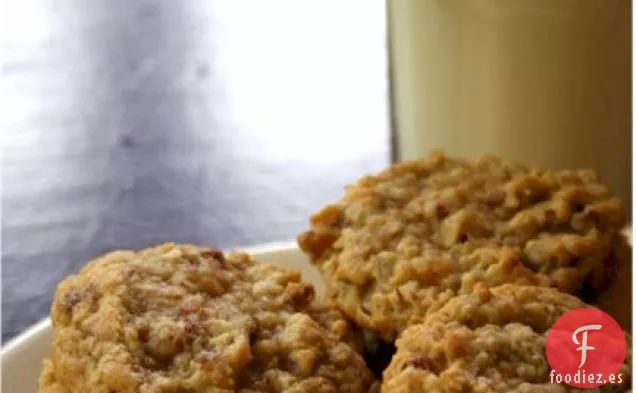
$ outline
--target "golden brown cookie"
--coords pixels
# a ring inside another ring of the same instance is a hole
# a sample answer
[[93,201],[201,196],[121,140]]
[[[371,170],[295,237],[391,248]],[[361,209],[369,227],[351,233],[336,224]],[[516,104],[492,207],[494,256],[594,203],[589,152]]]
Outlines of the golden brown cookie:
[[628,351],[625,363],[621,370],[623,383],[619,385],[605,385],[595,389],[576,389],[570,386],[550,383],[550,368],[545,354],[547,333],[552,324],[563,314],[576,308],[589,307],[578,299],[550,288],[505,285],[491,290],[481,287],[471,294],[458,296],[441,309],[431,315],[422,323],[411,326],[405,330],[397,341],[397,352],[384,374],[382,393],[521,392],[624,392],[631,389],[631,339],[629,333],[625,332],[628,343]]
[[506,283],[549,286],[592,300],[603,291],[612,277],[618,258],[614,251],[622,239],[619,231],[626,224],[622,202],[610,193],[592,171],[545,171],[514,165],[493,157],[484,157],[473,163],[447,157],[440,153],[434,153],[425,159],[397,164],[376,175],[364,177],[348,188],[340,201],[327,206],[312,216],[310,230],[299,236],[298,243],[320,270],[326,282],[329,295],[342,310],[362,326],[389,340],[411,323],[417,322],[456,295],[470,292],[475,284],[482,282],[492,287]]
[[52,308],[54,336],[49,359],[40,380],[40,392],[53,393],[116,392],[120,393],[189,392],[367,392],[374,381],[361,356],[344,342],[351,334],[351,328],[339,313],[314,304],[314,287],[302,281],[299,273],[270,264],[256,263],[246,254],[236,253],[225,256],[217,250],[187,245],[167,244],[138,252],[114,252],[91,262],[76,275],[66,279],[58,286]]

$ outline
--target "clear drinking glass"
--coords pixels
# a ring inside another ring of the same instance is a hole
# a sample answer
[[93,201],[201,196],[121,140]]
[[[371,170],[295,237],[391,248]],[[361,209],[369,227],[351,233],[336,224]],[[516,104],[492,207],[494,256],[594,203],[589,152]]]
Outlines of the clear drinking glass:
[[493,153],[517,162],[549,168],[595,168],[613,190],[631,205],[631,62],[631,0],[387,0],[390,57],[394,161],[425,156],[431,149],[441,148],[450,154],[467,158]]

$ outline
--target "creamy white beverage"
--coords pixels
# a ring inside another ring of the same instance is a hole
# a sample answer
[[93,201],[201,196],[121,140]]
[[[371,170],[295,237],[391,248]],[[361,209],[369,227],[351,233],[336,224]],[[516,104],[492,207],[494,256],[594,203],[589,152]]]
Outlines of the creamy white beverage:
[[497,154],[513,161],[554,169],[583,167],[597,169],[615,193],[625,198],[631,197],[630,34],[631,5],[629,0],[388,0],[391,73],[394,126],[394,150],[398,160],[420,157],[435,148],[442,148],[449,154],[472,159],[485,153]]

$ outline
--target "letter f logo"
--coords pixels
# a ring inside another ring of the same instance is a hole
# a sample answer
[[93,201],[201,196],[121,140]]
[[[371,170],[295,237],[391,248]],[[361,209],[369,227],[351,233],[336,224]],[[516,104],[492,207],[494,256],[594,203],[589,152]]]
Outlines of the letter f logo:
[[[576,329],[572,335],[572,339],[574,343],[581,346],[577,348],[577,351],[581,351],[581,362],[578,368],[581,368],[585,364],[586,360],[586,354],[588,350],[595,350],[596,348],[587,345],[587,341],[588,331],[593,330],[601,330],[602,326],[600,325],[586,325]],[[577,335],[582,332],[582,343],[577,339]]]

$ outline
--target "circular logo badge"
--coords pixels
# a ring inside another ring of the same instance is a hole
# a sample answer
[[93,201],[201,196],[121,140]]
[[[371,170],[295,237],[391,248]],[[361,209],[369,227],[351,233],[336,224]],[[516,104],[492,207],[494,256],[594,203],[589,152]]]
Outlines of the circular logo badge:
[[598,309],[586,308],[571,310],[559,318],[548,332],[546,343],[546,354],[551,370],[550,379],[552,383],[566,384],[579,388],[592,388],[607,384],[621,384],[626,377],[619,374],[626,355],[626,342],[622,329],[612,317]]

